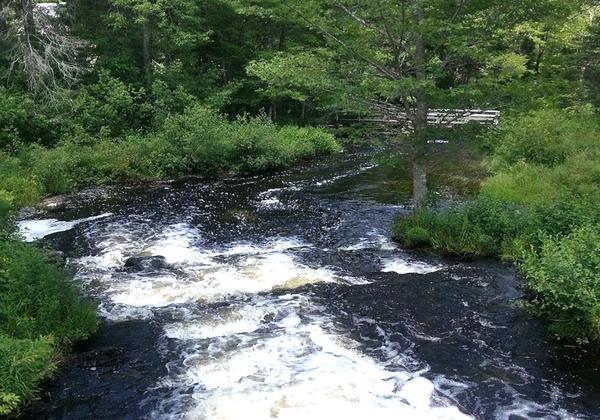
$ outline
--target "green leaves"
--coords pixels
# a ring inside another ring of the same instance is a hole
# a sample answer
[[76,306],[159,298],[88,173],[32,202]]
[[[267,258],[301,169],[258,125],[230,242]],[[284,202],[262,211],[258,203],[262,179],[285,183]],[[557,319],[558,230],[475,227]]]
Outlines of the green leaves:
[[305,101],[309,99],[326,100],[327,96],[333,94],[336,88],[336,82],[331,72],[330,65],[326,51],[322,50],[279,53],[268,59],[250,61],[246,68],[248,75],[259,78],[264,85],[263,92],[272,98],[285,97],[300,101]]
[[551,321],[552,329],[559,337],[574,339],[581,342],[600,339],[600,231],[597,226],[583,225],[564,238],[549,236],[543,237],[540,252],[532,250],[526,253],[521,267],[527,276],[527,284],[535,296],[535,304]]

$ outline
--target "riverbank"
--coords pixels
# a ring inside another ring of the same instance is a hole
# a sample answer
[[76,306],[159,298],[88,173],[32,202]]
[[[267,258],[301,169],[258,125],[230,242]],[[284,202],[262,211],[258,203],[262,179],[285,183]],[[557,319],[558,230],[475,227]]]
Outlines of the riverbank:
[[600,340],[600,213],[597,202],[600,192],[600,142],[600,128],[596,115],[590,110],[582,109],[571,112],[545,110],[507,120],[487,138],[490,149],[489,167],[493,175],[483,183],[481,191],[474,199],[442,209],[432,206],[396,221],[393,230],[393,237],[406,247],[430,249],[445,254],[468,258],[493,257],[516,261],[530,295],[531,308],[548,320],[551,331],[556,337],[582,343]]
[[176,178],[191,175],[215,176],[230,171],[249,174],[281,169],[296,161],[339,151],[339,146],[332,135],[315,127],[277,126],[264,116],[229,121],[223,116],[208,108],[193,105],[182,113],[168,116],[158,129],[145,134],[130,134],[116,139],[100,135],[93,137],[85,133],[78,133],[65,136],[56,146],[47,148],[37,145],[24,146],[10,154],[0,153],[0,208],[29,206],[46,196],[65,193],[84,186]]
[[[36,204],[47,195],[68,193],[85,186],[113,183],[141,183],[159,179],[197,175],[213,178],[225,172],[249,174],[278,170],[300,160],[338,151],[339,147],[333,136],[319,129],[308,127],[277,127],[266,118],[260,117],[230,122],[209,109],[196,106],[179,115],[167,117],[162,128],[150,134],[116,139],[66,138],[54,147],[28,146],[10,154],[0,153],[0,272],[0,402],[0,414],[8,414],[23,406],[34,397],[41,382],[49,378],[66,355],[71,345],[87,338],[95,331],[97,325],[95,308],[82,298],[69,273],[45,251],[33,245],[22,243],[11,222],[16,208]],[[53,200],[49,207],[57,211],[61,206],[60,200]]]
[[80,295],[80,288],[73,283],[67,272],[60,268],[57,261],[52,261],[48,253],[0,231],[0,415],[6,415],[27,404],[35,395],[41,382],[47,379],[52,375],[72,344],[89,337],[97,328],[97,317],[95,307]]
[[[69,230],[50,235],[40,241],[66,254],[87,294],[100,302],[102,327],[44,391],[25,416],[50,418],[123,417],[161,418],[176,417],[246,417],[269,418],[272,412],[294,418],[306,413],[338,412],[392,418],[403,412],[409,417],[460,417],[461,411],[480,418],[537,417],[594,418],[598,416],[597,357],[579,353],[547,339],[542,323],[517,305],[524,293],[511,265],[490,261],[462,263],[419,252],[407,252],[389,241],[389,228],[395,215],[410,211],[410,172],[398,171],[398,163],[373,161],[373,150],[347,152],[297,165],[283,172],[208,182],[189,180],[151,188],[89,192],[73,197],[73,205],[46,216],[63,221],[81,220],[108,213],[112,215],[75,225]],[[441,194],[459,186],[453,176],[432,178],[432,189]],[[164,256],[164,264],[125,268],[129,259],[142,256]]]

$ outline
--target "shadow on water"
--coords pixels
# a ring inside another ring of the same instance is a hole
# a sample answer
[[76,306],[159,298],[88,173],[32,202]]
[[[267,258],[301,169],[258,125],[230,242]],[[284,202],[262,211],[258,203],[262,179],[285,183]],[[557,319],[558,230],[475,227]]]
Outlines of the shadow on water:
[[[451,406],[480,418],[597,418],[600,414],[598,366],[592,357],[549,341],[541,323],[519,308],[520,284],[512,266],[494,262],[458,263],[400,249],[389,241],[389,225],[410,200],[410,175],[401,161],[376,158],[372,150],[358,149],[274,175],[206,182],[192,181],[124,189],[91,190],[73,198],[70,208],[50,216],[67,221],[108,212],[113,216],[75,226],[72,230],[48,236],[43,242],[66,252],[86,292],[98,300],[103,321],[99,334],[80,347],[24,418],[210,418],[230,416],[229,407],[251,408],[255,418],[285,416],[290,407],[301,406],[308,414],[335,415],[349,403],[335,389],[340,388],[366,410],[402,409],[411,396],[402,389],[409,379],[422,376],[434,383],[436,391],[424,412],[445,417],[442,407]],[[433,171],[432,189],[450,195],[476,189],[477,180],[467,179],[458,164],[447,177]],[[128,256],[161,255],[166,257],[167,267],[133,274],[122,269]],[[388,376],[397,384],[388,389]]]

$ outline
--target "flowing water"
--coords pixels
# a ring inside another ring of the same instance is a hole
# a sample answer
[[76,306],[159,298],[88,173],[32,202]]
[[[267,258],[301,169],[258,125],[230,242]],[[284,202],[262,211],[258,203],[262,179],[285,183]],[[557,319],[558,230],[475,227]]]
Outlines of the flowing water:
[[[522,295],[512,267],[495,262],[459,263],[405,251],[389,241],[389,227],[393,217],[405,211],[411,181],[397,168],[372,163],[372,152],[349,152],[277,175],[204,182],[195,180],[152,187],[89,191],[73,198],[71,208],[48,216],[53,218],[20,223],[25,236],[64,251],[86,293],[98,301],[102,325],[97,336],[82,346],[26,417],[36,418],[301,419],[343,419],[594,418],[600,414],[597,364],[583,353],[548,342],[542,325],[515,304]],[[439,190],[448,189],[449,179],[437,180]]]

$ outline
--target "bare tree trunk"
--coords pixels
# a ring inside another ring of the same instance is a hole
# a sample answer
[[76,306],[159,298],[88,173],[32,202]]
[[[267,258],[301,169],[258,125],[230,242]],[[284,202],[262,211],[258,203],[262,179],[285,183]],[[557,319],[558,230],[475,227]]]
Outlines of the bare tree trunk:
[[305,121],[306,107],[306,101],[302,101],[302,106],[301,117],[303,123]]
[[422,157],[414,156],[412,161],[413,183],[413,196],[415,204],[415,210],[418,210],[422,208],[425,202],[427,195],[427,165],[426,160]]
[[24,35],[28,37],[33,34],[35,29],[35,25],[33,11],[33,0],[21,0],[21,9],[23,24]]
[[[27,78],[28,85],[32,91],[43,90],[51,95],[52,90],[56,87],[59,80],[68,82],[76,80],[78,76],[86,70],[87,66],[78,61],[79,52],[87,45],[84,41],[70,35],[69,29],[60,19],[56,19],[53,12],[45,8],[41,8],[34,13],[35,0],[21,0],[15,3],[20,6],[20,15],[17,22],[16,35],[13,41],[14,47],[9,55],[11,70],[16,66],[20,67]],[[9,25],[8,19],[5,15],[5,24]]]
[[150,22],[145,18],[143,26],[143,61],[145,80],[147,90],[150,91],[152,84],[152,74],[151,51],[151,33]]
[[72,25],[76,22],[77,16],[76,11],[77,13],[77,0],[67,0],[66,3],[67,9],[68,19],[71,25]]
[[[413,122],[414,134],[413,173],[413,198],[415,206],[415,210],[422,208],[425,202],[427,195],[427,118],[428,110],[424,88],[419,85],[415,94],[416,106]],[[426,66],[425,47],[421,29],[421,24],[423,17],[423,12],[422,5],[420,0],[415,0],[415,54],[416,78],[418,82],[424,82],[426,79]]]
[[271,119],[274,123],[276,121],[277,117],[277,98],[272,98],[272,100],[270,112]]
[[2,9],[0,9],[0,38],[4,36],[6,33],[8,29],[6,17],[4,15],[4,10]]
[[281,24],[279,36],[278,45],[278,49],[279,51],[283,51],[285,46],[285,42],[286,36],[287,27],[285,22],[282,22]]

